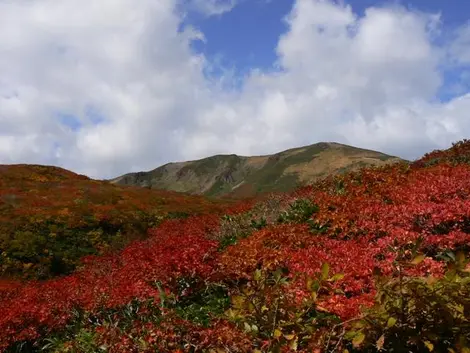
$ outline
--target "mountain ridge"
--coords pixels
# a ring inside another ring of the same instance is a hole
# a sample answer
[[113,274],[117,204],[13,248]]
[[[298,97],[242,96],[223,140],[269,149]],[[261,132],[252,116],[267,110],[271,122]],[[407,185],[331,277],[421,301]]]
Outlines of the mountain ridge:
[[168,190],[193,194],[201,194],[206,196],[243,198],[266,192],[290,191],[299,186],[307,184],[326,176],[357,169],[367,166],[378,166],[403,161],[402,159],[379,152],[333,142],[322,142],[314,144],[290,149],[272,154],[252,156],[242,156],[234,154],[220,154],[196,160],[181,162],[171,162],[151,170],[124,174],[108,181],[115,184],[129,185]]

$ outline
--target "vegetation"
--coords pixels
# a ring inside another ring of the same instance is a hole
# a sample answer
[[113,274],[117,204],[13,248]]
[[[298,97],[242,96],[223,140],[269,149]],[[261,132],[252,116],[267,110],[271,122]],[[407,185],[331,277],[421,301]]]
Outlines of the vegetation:
[[120,251],[82,258],[82,265],[69,275],[45,281],[6,282],[0,287],[0,349],[10,352],[221,352],[470,352],[470,164],[470,142],[464,141],[447,151],[433,151],[431,159],[438,162],[429,163],[429,155],[413,164],[404,163],[335,175],[289,194],[273,194],[256,202],[246,201],[225,207],[220,214],[209,208],[200,214],[166,219],[148,231],[148,238],[132,242]]
[[57,275],[69,273],[75,269],[81,257],[120,249],[132,240],[145,238],[148,229],[156,226],[165,219],[186,217],[190,214],[222,210],[222,204],[208,201],[200,197],[184,195],[170,192],[121,187],[107,183],[93,180],[55,167],[16,165],[0,166],[0,276],[21,276],[42,279]]
[[[470,322],[469,318],[470,302],[470,272],[467,268],[468,262],[463,252],[459,252],[451,261],[444,276],[438,278],[429,276],[425,278],[404,276],[403,272],[407,267],[412,267],[424,260],[424,256],[417,255],[410,261],[406,261],[406,255],[402,251],[394,262],[396,275],[395,279],[377,278],[378,290],[376,304],[361,319],[354,323],[354,330],[349,333],[349,337],[359,337],[364,339],[363,347],[371,349],[378,348],[388,351],[398,352],[403,351],[467,351],[470,343]],[[399,340],[400,336],[407,339]]]
[[465,164],[470,164],[470,145],[469,140],[463,140],[452,144],[452,148],[445,151],[437,150],[427,154],[420,160],[416,162],[417,165],[421,165],[428,166],[435,165],[441,163],[448,163],[452,165]]

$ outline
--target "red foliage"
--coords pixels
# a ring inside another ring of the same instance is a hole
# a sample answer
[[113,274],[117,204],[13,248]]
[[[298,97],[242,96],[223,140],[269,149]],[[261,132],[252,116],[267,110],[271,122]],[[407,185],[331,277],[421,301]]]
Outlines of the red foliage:
[[[230,284],[242,279],[251,279],[254,271],[259,268],[267,269],[284,268],[290,277],[289,291],[300,301],[309,294],[305,284],[308,277],[313,277],[320,272],[323,264],[328,262],[331,274],[342,273],[343,277],[333,283],[328,291],[319,293],[318,305],[343,319],[349,319],[359,314],[361,307],[373,305],[376,288],[373,272],[379,270],[384,276],[396,276],[395,259],[397,249],[403,249],[408,257],[410,246],[422,237],[421,249],[428,256],[420,264],[405,271],[408,276],[443,275],[443,262],[436,256],[444,250],[467,249],[470,239],[470,166],[463,164],[452,166],[442,163],[427,168],[417,164],[411,167],[406,165],[395,165],[379,169],[370,169],[342,176],[332,177],[285,197],[286,201],[305,197],[318,205],[319,210],[308,224],[273,224],[228,247],[222,252],[217,251],[219,244],[208,236],[219,228],[219,218],[215,215],[196,216],[183,220],[165,221],[161,226],[149,232],[149,239],[132,243],[117,255],[85,258],[83,267],[71,276],[44,282],[29,282],[19,287],[0,286],[0,349],[20,340],[33,340],[63,326],[71,317],[72,308],[77,307],[97,313],[103,308],[116,308],[136,299],[160,298],[155,282],[168,290],[175,290],[178,279],[192,277],[210,281],[223,280]],[[172,322],[158,327],[137,322],[133,329],[136,337],[145,337],[149,349],[165,351],[178,350],[177,343],[183,340],[201,348],[225,346],[235,351],[250,351],[249,337],[222,320],[205,329],[175,317]],[[99,332],[100,341],[108,344],[113,352],[133,351],[133,336],[116,329],[104,329]],[[97,208],[99,217],[113,217],[114,208],[104,204]],[[253,206],[248,202],[231,209],[226,213],[245,212]],[[459,145],[459,152],[467,147]]]
[[[423,248],[433,255],[441,250],[458,248],[469,243],[470,239],[470,168],[466,166],[455,166],[440,165],[435,167],[410,171],[398,166],[390,167],[380,170],[366,170],[346,177],[334,178],[297,192],[296,197],[309,198],[320,206],[320,212],[313,217],[319,225],[330,225],[326,234],[312,234],[306,225],[284,225],[262,230],[243,240],[220,256],[220,269],[227,276],[248,278],[257,267],[267,268],[281,266],[285,267],[293,274],[303,274],[295,282],[294,287],[300,298],[308,294],[305,288],[305,276],[312,276],[319,271],[323,263],[329,263],[333,273],[341,273],[345,276],[335,286],[343,291],[343,295],[328,296],[322,303],[324,307],[346,319],[358,314],[361,305],[373,304],[375,289],[372,273],[375,268],[379,268],[385,276],[393,273],[392,265],[395,255],[391,250],[391,246],[404,247],[424,236]],[[414,275],[442,275],[443,263],[429,258],[408,273]],[[338,181],[341,181],[343,190],[332,195]]]
[[464,140],[453,143],[451,148],[444,150],[436,150],[432,152],[426,154],[419,160],[414,165],[420,166],[424,166],[428,164],[445,163],[457,164],[470,162],[470,140],[464,139]]
[[136,298],[145,299],[153,296],[158,302],[159,292],[153,284],[158,281],[165,287],[174,286],[177,279],[181,277],[208,277],[212,270],[212,262],[217,249],[217,243],[206,238],[206,233],[215,230],[218,225],[218,218],[214,216],[199,216],[180,221],[167,221],[159,228],[151,231],[149,240],[133,243],[118,255],[86,258],[84,267],[73,275],[59,279],[42,282],[30,282],[21,287],[6,293],[0,305],[0,348],[4,348],[16,341],[37,339],[40,335],[61,327],[70,319],[72,308],[77,307],[90,311],[121,306]]

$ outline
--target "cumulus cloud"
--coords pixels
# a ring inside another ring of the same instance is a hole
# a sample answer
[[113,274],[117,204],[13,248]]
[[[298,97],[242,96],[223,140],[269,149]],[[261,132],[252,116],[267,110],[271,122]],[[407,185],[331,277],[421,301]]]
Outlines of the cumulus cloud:
[[[170,136],[181,127],[191,128],[193,110],[199,111],[198,91],[203,93],[205,84],[202,72],[205,58],[191,54],[189,43],[192,39],[202,38],[202,34],[189,28],[178,32],[180,21],[172,0],[144,1],[121,0],[85,1],[65,0],[58,4],[52,0],[35,1],[0,2],[0,93],[0,143],[2,160],[60,164],[96,175],[124,170],[151,158],[158,160],[165,154],[178,149],[177,141]],[[68,114],[78,120],[79,130],[74,132],[58,116],[62,114]]]
[[[435,45],[434,36],[438,35],[439,15],[411,11],[398,6],[367,9],[363,16],[357,16],[349,6],[325,0],[297,0],[285,20],[289,29],[280,38],[277,46],[278,62],[271,68],[256,68],[244,78],[241,89],[230,90],[231,73],[214,78],[206,75],[212,64],[202,55],[191,51],[191,41],[206,39],[197,29],[181,26],[184,17],[178,0],[101,0],[22,1],[0,1],[0,162],[10,163],[21,162],[55,164],[96,177],[111,177],[126,172],[152,168],[169,161],[191,159],[218,153],[261,154],[319,141],[337,141],[380,150],[412,159],[431,149],[444,147],[470,133],[470,123],[466,114],[470,109],[470,96],[463,95],[444,104],[435,99],[442,84],[441,62],[450,57],[461,65],[466,60],[464,27],[454,42],[445,47]],[[207,15],[216,15],[230,10],[236,2],[192,0],[191,4]]]

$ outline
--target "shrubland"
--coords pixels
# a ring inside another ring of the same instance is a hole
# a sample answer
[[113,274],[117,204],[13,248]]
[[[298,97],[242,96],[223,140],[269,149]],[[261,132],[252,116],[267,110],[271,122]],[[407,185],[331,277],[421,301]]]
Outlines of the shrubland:
[[448,150],[432,152],[413,164],[401,163],[379,168],[371,168],[328,178],[290,194],[274,194],[257,202],[242,202],[226,207],[222,213],[208,211],[177,219],[166,219],[148,230],[147,238],[137,240],[114,252],[82,257],[80,266],[70,274],[43,281],[13,282],[0,288],[0,349],[11,352],[374,352],[470,352],[470,141],[461,141]]
[[223,208],[223,204],[199,197],[169,192],[116,186],[105,182],[93,180],[57,167],[30,165],[2,165],[0,169],[0,276],[23,277],[34,279],[43,279],[72,272],[80,262],[80,258],[85,256],[104,253],[121,248],[133,240],[145,238],[148,229],[156,226],[167,218],[183,218],[196,213],[220,212]]

